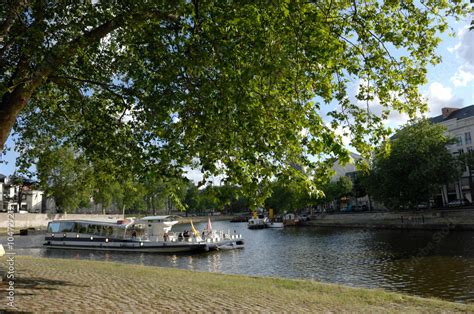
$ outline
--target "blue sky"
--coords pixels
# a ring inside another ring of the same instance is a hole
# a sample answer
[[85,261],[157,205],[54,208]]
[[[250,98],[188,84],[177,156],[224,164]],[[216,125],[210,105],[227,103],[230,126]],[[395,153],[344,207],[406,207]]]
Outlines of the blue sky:
[[[449,37],[446,33],[442,37],[443,41],[439,46],[437,51],[442,57],[442,62],[435,67],[429,67],[428,72],[428,83],[420,88],[420,92],[427,98],[429,109],[427,116],[431,117],[441,114],[441,108],[446,107],[462,107],[474,105],[474,31],[467,31],[471,18],[466,18],[465,20],[457,22],[451,20],[450,25],[456,33],[455,37]],[[3,163],[0,164],[0,173],[8,175],[12,174],[15,169],[15,160],[18,154],[11,149],[5,156],[1,156],[1,160],[7,161],[7,164]],[[407,117],[399,114],[393,114],[387,123],[392,127],[396,127],[406,122]],[[13,148],[13,144],[11,138],[7,142],[8,147]],[[193,176],[199,175],[193,172]]]

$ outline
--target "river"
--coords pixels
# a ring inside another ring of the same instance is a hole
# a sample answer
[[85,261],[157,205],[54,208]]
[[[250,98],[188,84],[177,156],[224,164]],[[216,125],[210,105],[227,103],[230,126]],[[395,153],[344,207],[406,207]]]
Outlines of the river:
[[[239,250],[214,252],[198,255],[166,255],[131,253],[119,253],[65,250],[48,250],[41,248],[43,235],[17,236],[15,240],[17,254],[46,257],[100,260],[224,273],[299,278],[359,287],[378,288],[426,297],[434,297],[457,302],[474,302],[474,232],[470,231],[449,232],[443,231],[416,231],[319,228],[310,227],[277,229],[248,230],[245,223],[213,222],[214,229],[234,230],[243,235],[246,241],[244,249]],[[178,225],[175,231],[179,231],[190,226]],[[204,228],[204,223],[196,224],[199,230]]]

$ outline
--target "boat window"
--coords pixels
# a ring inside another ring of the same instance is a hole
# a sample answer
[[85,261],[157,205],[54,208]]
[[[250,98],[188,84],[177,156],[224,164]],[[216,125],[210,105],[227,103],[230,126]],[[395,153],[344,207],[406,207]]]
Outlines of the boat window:
[[112,226],[108,226],[110,227],[106,227],[105,231],[105,235],[109,236],[113,235],[114,231],[113,233],[113,229]]
[[85,233],[91,234],[95,234],[97,232],[96,225],[92,225],[90,223],[87,227],[87,232]]
[[80,233],[87,233],[88,229],[88,224],[84,223],[77,223],[78,228],[77,232]]
[[73,232],[75,223],[73,222],[59,222],[59,230],[56,232]]
[[60,224],[59,222],[50,222],[48,225],[48,232],[51,233],[55,233],[59,232]]

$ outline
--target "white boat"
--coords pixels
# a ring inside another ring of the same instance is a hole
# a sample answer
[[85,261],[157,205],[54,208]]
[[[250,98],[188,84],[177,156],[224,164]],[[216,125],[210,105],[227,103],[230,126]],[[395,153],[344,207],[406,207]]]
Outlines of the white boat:
[[248,228],[251,229],[261,229],[266,228],[266,224],[268,220],[268,218],[267,218],[262,215],[258,215],[258,216],[250,218],[248,221]]
[[59,220],[50,222],[46,233],[44,246],[53,249],[70,249],[137,252],[169,253],[186,252],[202,252],[219,249],[224,246],[234,246],[245,245],[242,235],[226,233],[222,231],[207,230],[201,234],[192,226],[193,232],[179,233],[172,232],[172,226],[178,223],[177,216],[148,216],[138,220],[109,222],[82,220]]

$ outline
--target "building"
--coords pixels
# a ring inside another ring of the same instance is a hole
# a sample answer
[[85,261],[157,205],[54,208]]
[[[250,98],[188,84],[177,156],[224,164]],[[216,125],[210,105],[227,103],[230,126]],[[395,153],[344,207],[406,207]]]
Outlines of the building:
[[[21,211],[34,212],[38,213],[43,211],[46,200],[44,196],[44,192],[39,190],[35,189],[35,182],[27,179],[23,179],[21,184],[16,184],[12,178],[0,174],[0,211],[12,211],[17,212]],[[19,202],[19,194],[21,198]]]
[[[442,108],[442,114],[430,119],[432,123],[444,125],[447,129],[448,134],[456,139],[456,143],[452,144],[448,148],[453,155],[457,155],[473,151],[474,145],[472,139],[474,135],[474,105],[473,105],[462,108]],[[468,169],[467,166],[460,179],[456,182],[443,186],[440,193],[435,196],[435,203],[439,205],[446,205],[452,200],[465,198],[472,202],[474,194],[473,192],[474,188],[472,172],[474,169]]]

